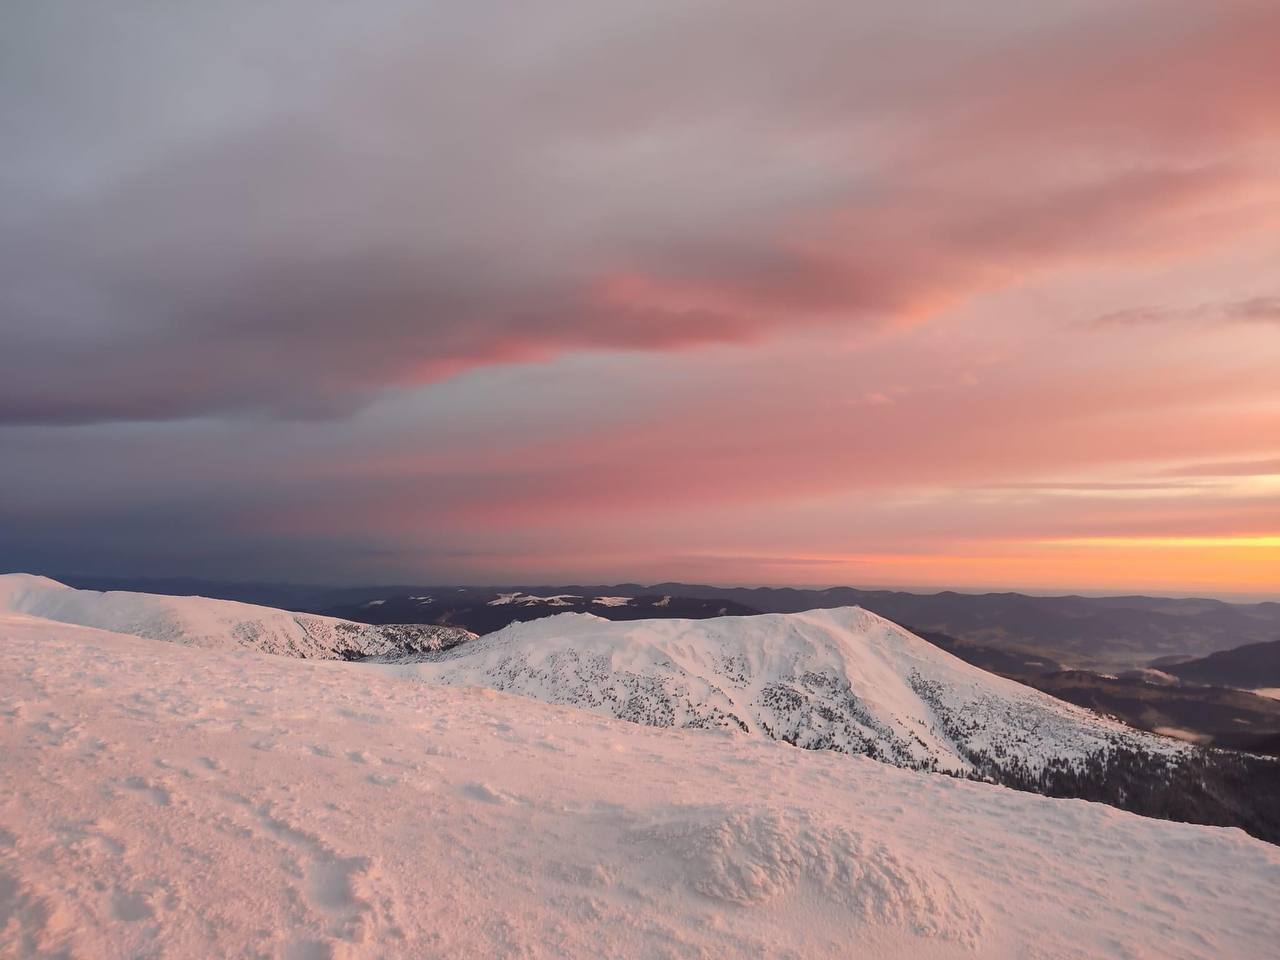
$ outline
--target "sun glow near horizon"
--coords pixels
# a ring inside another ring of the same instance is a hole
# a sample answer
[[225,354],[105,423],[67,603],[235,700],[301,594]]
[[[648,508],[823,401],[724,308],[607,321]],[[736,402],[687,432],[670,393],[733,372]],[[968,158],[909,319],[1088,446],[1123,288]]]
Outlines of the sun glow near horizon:
[[1280,510],[1280,113],[1274,107],[1280,4],[1247,1],[1040,5],[988,0],[929,7],[820,2],[804,16],[779,3],[651,3],[642,17],[605,2],[543,10],[533,31],[483,6],[340,5],[319,16],[288,0],[220,16],[189,5],[80,5],[72,29],[53,3],[26,5],[7,30],[0,112],[9,123],[0,193],[0,324],[1,567],[322,582],[436,582],[626,578],[876,582],[1280,592],[1276,539]]

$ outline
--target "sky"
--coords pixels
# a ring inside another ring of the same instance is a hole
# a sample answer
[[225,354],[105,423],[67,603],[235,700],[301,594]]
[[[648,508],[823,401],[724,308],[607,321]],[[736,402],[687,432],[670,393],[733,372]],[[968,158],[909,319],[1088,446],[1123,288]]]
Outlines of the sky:
[[809,2],[678,0],[450,4],[377,2],[82,3],[46,0],[9,6],[0,48],[0,569],[341,583],[713,582],[1280,595],[1280,5],[1268,0]]

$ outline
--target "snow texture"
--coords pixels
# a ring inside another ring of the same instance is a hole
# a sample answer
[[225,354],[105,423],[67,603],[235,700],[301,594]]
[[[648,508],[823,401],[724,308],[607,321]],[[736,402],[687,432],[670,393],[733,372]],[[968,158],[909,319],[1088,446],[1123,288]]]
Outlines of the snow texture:
[[1166,738],[1143,733],[966,663],[875,614],[853,607],[803,613],[691,620],[609,621],[587,614],[566,614],[511,626],[476,641],[395,670],[428,682],[487,687],[653,726],[727,729],[784,740],[802,747],[865,755],[904,767],[961,774],[1014,769],[1037,771],[1050,762],[1072,764],[1121,746],[1176,758],[1186,748]]
[[1214,960],[1270,956],[1280,938],[1280,851],[1237,831],[1150,820],[1082,801],[1057,800],[720,731],[658,729],[483,689],[405,682],[366,664],[284,659],[242,650],[198,650],[10,613],[0,621],[0,957],[162,958],[681,957],[1039,958],[1150,957]]
[[531,595],[518,592],[499,593],[495,599],[489,600],[487,606],[499,606],[514,605],[518,606],[545,605],[556,607],[572,606],[581,602],[583,598],[577,595],[561,594],[546,596]]
[[196,597],[175,597],[129,592],[103,592],[73,589],[48,578],[23,574],[0,575],[0,611],[31,615],[56,621],[211,649],[247,648],[267,653],[303,658],[346,659],[441,650],[474,639],[476,635],[460,628],[429,625],[372,625],[230,601]]

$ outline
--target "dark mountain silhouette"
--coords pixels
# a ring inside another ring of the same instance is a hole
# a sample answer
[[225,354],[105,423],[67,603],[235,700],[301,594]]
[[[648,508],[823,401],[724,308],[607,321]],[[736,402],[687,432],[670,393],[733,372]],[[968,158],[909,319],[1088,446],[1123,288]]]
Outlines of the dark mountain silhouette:
[[1217,684],[1248,689],[1280,687],[1280,639],[1267,642],[1247,644],[1228,650],[1216,652],[1205,657],[1184,662],[1164,665],[1160,669],[1186,682]]

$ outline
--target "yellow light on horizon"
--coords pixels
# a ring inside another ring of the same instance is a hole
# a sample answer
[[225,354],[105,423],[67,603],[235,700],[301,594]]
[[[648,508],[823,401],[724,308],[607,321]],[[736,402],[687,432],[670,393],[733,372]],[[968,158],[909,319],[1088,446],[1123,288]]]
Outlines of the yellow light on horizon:
[[1280,535],[1264,535],[1260,536],[1214,537],[1089,537],[1046,540],[1041,542],[1051,546],[1139,548],[1143,547],[1204,549],[1209,548],[1280,548]]

